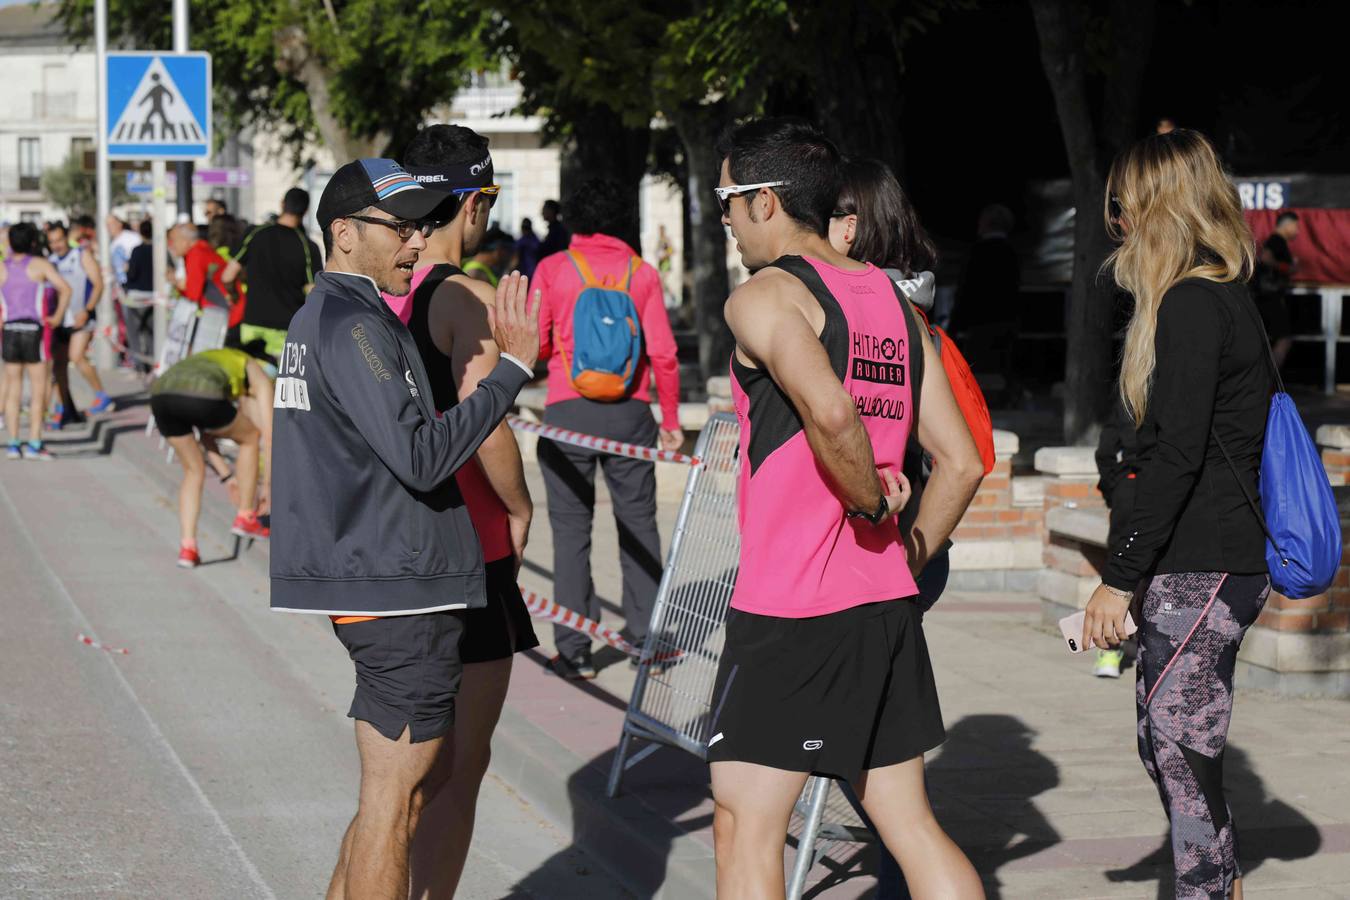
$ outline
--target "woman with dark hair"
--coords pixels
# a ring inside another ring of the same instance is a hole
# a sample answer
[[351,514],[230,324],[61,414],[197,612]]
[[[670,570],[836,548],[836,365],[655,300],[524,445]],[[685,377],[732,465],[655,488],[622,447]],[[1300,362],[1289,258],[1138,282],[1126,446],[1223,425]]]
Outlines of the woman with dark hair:
[[[40,236],[34,224],[23,222],[10,227],[8,235],[10,254],[0,266],[0,318],[3,322],[0,350],[4,365],[3,418],[11,435],[5,454],[10,459],[50,460],[51,455],[41,442],[41,430],[51,376],[52,329],[61,325],[73,291],[53,264],[41,256]],[[27,374],[30,387],[29,440],[25,445],[20,443],[20,411],[23,378]],[[50,289],[57,295],[55,311],[48,314],[47,300]]]
[[[845,162],[843,187],[830,222],[829,239],[835,250],[852,258],[883,268],[912,304],[930,316],[934,304],[937,251],[899,181],[886,163],[873,159],[856,159]],[[933,607],[945,589],[950,574],[949,543],[935,551],[916,578],[918,606],[922,614]],[[918,501],[930,473],[929,462],[917,440],[912,436],[905,452],[903,471],[910,483],[914,495],[898,517],[902,532],[912,526],[919,507]],[[897,862],[880,841],[877,900],[897,900],[911,896]]]
[[[913,305],[930,315],[934,303],[935,281],[932,270],[937,266],[937,251],[900,183],[888,165],[876,159],[856,159],[845,162],[843,188],[830,222],[829,238],[834,250],[884,269]],[[920,609],[926,612],[938,600],[946,585],[951,567],[946,547],[933,554],[918,579]],[[918,499],[930,472],[922,448],[911,438],[906,454],[904,470]],[[920,504],[912,500],[899,517],[902,529],[911,524]]]
[[844,185],[831,221],[830,239],[835,248],[857,260],[871,262],[881,268],[895,270],[907,278],[936,268],[938,257],[937,250],[922,225],[907,195],[889,166],[877,159],[856,159],[845,162]]

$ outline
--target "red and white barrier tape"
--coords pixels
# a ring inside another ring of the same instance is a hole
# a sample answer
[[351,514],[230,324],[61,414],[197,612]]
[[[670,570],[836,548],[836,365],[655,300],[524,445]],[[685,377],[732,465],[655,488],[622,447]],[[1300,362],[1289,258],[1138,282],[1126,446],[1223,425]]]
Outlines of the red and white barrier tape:
[[125,354],[138,361],[153,365],[157,363],[154,357],[141,354],[132,350],[117,340],[115,327],[111,326],[104,326],[101,330],[102,334],[112,347],[118,351]]
[[[535,618],[543,619],[602,640],[629,656],[640,657],[642,651],[628,641],[616,630],[603,625],[566,608],[534,592],[522,588],[522,595],[531,614]],[[682,655],[681,651],[655,655],[652,661],[661,662],[676,658]]]
[[647,461],[680,463],[695,466],[702,464],[700,459],[679,452],[641,446],[598,437],[556,427],[528,421],[516,415],[508,415],[507,420],[511,428],[555,441],[598,451]]
[[93,648],[114,654],[125,655],[129,655],[129,650],[125,648],[116,648],[107,646],[81,633],[77,635],[77,640],[82,643]]

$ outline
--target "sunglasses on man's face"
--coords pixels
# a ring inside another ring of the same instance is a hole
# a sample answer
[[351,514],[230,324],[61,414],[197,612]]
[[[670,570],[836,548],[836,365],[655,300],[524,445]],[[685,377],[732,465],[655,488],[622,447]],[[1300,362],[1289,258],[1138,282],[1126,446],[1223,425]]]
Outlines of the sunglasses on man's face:
[[374,217],[357,215],[346,216],[346,218],[366,223],[378,225],[388,228],[396,232],[400,240],[406,243],[416,233],[420,231],[423,237],[429,237],[436,228],[436,223],[430,220],[425,220],[420,222],[398,219],[386,219]]
[[746,185],[732,185],[714,188],[723,216],[729,215],[730,202],[732,198],[755,192],[762,189],[789,185],[789,181],[773,181]]
[[501,185],[497,184],[493,184],[481,187],[463,188],[454,189],[452,193],[456,195],[476,194],[480,194],[488,198],[490,208],[494,205],[501,191]]

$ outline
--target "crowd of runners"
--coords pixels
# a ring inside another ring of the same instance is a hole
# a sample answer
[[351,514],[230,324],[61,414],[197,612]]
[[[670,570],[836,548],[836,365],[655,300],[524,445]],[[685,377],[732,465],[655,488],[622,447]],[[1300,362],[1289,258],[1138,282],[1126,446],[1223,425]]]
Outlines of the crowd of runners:
[[[517,583],[534,512],[518,445],[504,419],[542,360],[548,365],[545,423],[634,444],[680,449],[678,365],[659,272],[616,235],[633,233],[621,188],[605,178],[585,179],[553,214],[568,224],[563,247],[530,246],[532,274],[495,271],[508,254],[487,225],[500,189],[486,138],[462,126],[429,125],[397,160],[364,158],[339,167],[317,202],[322,252],[302,232],[308,194],[288,192],[277,222],[244,233],[227,260],[191,228],[174,229],[170,249],[186,262],[183,295],[232,309],[229,347],[185,359],[153,382],[151,412],[182,464],[180,563],[194,566],[200,500],[207,468],[232,485],[236,535],[271,538],[272,609],[329,617],[356,675],[351,711],[362,770],[356,813],[341,842],[328,897],[452,897],[467,858],[477,795],[516,653],[539,645]],[[849,158],[809,123],[773,118],[740,125],[724,138],[716,199],[750,278],[728,297],[724,313],[736,343],[729,365],[739,433],[741,554],[711,706],[710,760],[719,897],[783,897],[783,838],[806,779],[814,772],[849,781],[880,838],[895,897],[983,897],[980,875],[934,817],[925,789],[924,756],[946,737],[922,619],[945,589],[949,540],[986,472],[978,437],[949,378],[945,335],[929,326],[936,253],[902,187],[884,162]],[[1222,770],[1237,647],[1269,594],[1261,528],[1245,504],[1254,493],[1272,377],[1260,323],[1246,285],[1256,260],[1235,190],[1205,137],[1182,129],[1145,138],[1115,161],[1102,202],[1116,282],[1136,299],[1121,371],[1121,447],[1103,445],[1107,463],[1127,463],[1128,495],[1113,490],[1109,562],[1087,608],[1080,645],[1114,651],[1139,621],[1138,750],[1171,823],[1178,898],[1241,898],[1241,878]],[[40,415],[30,415],[30,442],[18,441],[23,378],[39,411],[54,377],[63,410],[71,408],[66,372],[49,369],[56,342],[96,393],[95,412],[109,403],[84,355],[102,280],[78,233],[52,226],[45,257],[35,227],[13,226],[3,270],[5,391],[11,455],[41,456]],[[653,463],[541,442],[558,603],[589,617],[600,617],[589,565],[597,464],[606,478],[619,529],[626,639],[643,645],[661,570]],[[595,677],[588,637],[559,626],[552,671],[570,680]],[[233,466],[218,451],[223,438],[238,446]]]

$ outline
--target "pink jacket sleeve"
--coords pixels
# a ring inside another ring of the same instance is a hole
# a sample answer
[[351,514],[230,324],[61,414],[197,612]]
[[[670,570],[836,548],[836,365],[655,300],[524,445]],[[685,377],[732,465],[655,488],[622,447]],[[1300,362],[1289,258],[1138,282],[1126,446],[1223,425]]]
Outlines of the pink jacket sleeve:
[[548,360],[553,354],[553,313],[551,299],[552,284],[549,275],[553,267],[542,261],[536,268],[530,289],[532,295],[538,290],[540,298],[539,320],[540,346],[539,359]]
[[662,416],[661,429],[674,430],[679,427],[679,368],[676,344],[664,304],[664,294],[658,273],[651,265],[644,263],[634,276],[633,296],[640,309],[646,351],[653,371]]

